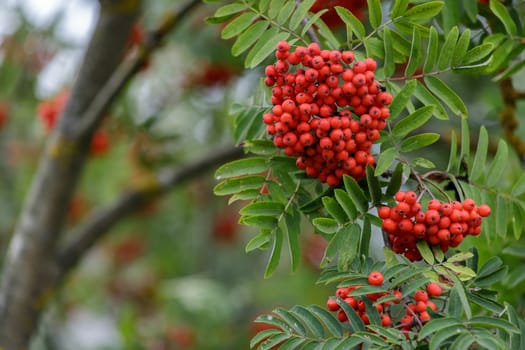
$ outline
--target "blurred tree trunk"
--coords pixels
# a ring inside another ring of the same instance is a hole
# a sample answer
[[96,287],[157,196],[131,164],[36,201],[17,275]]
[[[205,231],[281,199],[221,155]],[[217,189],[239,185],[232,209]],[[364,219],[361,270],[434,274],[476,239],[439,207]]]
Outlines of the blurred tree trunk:
[[103,88],[121,62],[128,45],[130,30],[139,12],[140,0],[100,0],[99,17],[67,105],[59,123],[50,137],[41,159],[16,227],[5,258],[0,287],[0,348],[6,350],[26,349],[35,330],[41,313],[51,299],[57,286],[55,285],[57,272],[55,262],[58,241],[61,235],[71,196],[81,174],[87,156],[92,135],[106,111],[113,96],[109,96],[100,108],[92,108]]

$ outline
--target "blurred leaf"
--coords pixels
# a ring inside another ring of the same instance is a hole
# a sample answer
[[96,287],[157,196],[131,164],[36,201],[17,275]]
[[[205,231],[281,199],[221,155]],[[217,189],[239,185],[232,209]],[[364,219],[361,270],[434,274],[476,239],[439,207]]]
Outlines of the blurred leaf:
[[440,99],[451,109],[453,113],[462,117],[462,118],[466,118],[468,114],[467,109],[464,103],[458,95],[448,86],[441,80],[439,78],[431,76],[425,77],[425,82],[430,91],[436,95]]
[[474,327],[481,327],[491,329],[499,329],[504,331],[507,333],[520,333],[520,330],[513,324],[503,319],[494,317],[479,316],[475,316],[468,322],[469,326]]
[[404,18],[415,22],[423,22],[429,20],[437,15],[441,10],[444,4],[443,1],[429,1],[422,4],[416,5],[407,10],[403,15]]
[[268,338],[262,343],[260,345],[258,349],[261,350],[270,350],[275,346],[292,337],[292,334],[284,333],[279,334],[273,335]]
[[398,151],[393,147],[389,148],[388,148],[380,153],[378,158],[377,163],[374,174],[375,176],[379,176],[383,174],[384,172],[388,170],[394,161],[399,155]]
[[221,33],[221,39],[229,39],[234,37],[238,35],[245,30],[252,24],[256,17],[252,12],[246,12],[248,13],[243,13],[234,19],[224,27]]
[[440,139],[440,135],[436,133],[424,133],[409,137],[403,140],[400,148],[401,152],[410,152],[430,145],[434,143]]
[[462,118],[461,123],[461,144],[460,157],[461,161],[467,161],[470,157],[470,126],[467,120]]
[[306,0],[300,2],[294,14],[291,19],[289,24],[289,28],[294,31],[298,28],[301,23],[306,17],[306,15],[315,2],[315,0]]
[[370,220],[368,216],[365,216],[365,217],[363,221],[361,233],[359,249],[358,250],[359,255],[362,255],[369,256],[369,249],[370,245],[371,233],[372,229]]
[[525,244],[513,243],[514,244],[510,245],[503,249],[502,253],[504,254],[513,256],[521,258],[525,258]]
[[243,175],[248,175],[260,173],[268,169],[268,163],[266,158],[258,157],[252,157],[233,161],[225,164],[221,166],[216,170],[215,175],[216,178],[219,179],[235,177]]
[[341,45],[339,41],[332,31],[322,20],[323,19],[318,19],[316,23],[317,31],[331,46],[332,49],[337,49],[341,47]]
[[498,0],[490,0],[489,5],[490,9],[503,24],[508,34],[513,35],[517,35],[517,30],[516,25],[513,20],[510,14],[504,4],[503,4]]
[[450,146],[450,150],[449,161],[447,167],[447,172],[454,172],[454,169],[456,169],[458,165],[457,152],[457,138],[456,134],[454,130],[452,130],[450,140],[451,138]]
[[471,181],[478,181],[483,178],[485,168],[488,146],[488,133],[485,127],[481,126],[479,135],[477,148],[471,168],[469,170],[469,176]]
[[442,264],[444,266],[455,273],[461,281],[466,281],[471,279],[475,277],[477,275],[476,274],[473,270],[468,267],[462,265],[454,264],[448,261]]
[[494,158],[488,170],[486,184],[489,188],[495,186],[499,181],[504,172],[506,167],[505,167],[508,162],[508,148],[506,143],[504,140],[500,139],[498,146],[498,149]]
[[423,125],[431,118],[433,114],[434,106],[429,106],[421,107],[411,114],[401,120],[395,124],[393,129],[392,134],[397,137],[405,137],[409,133],[415,130]]
[[382,12],[380,0],[367,0],[368,15],[371,26],[375,29],[381,25],[382,19]]
[[473,257],[475,255],[471,252],[459,252],[447,258],[447,262],[452,263],[461,262],[469,259]]
[[359,19],[350,11],[347,8],[339,6],[335,6],[335,10],[343,22],[348,25],[359,40],[363,40],[366,33],[363,25]]
[[[283,232],[278,226],[275,232],[273,246],[267,266],[265,272],[264,277],[267,278],[271,277],[276,270],[279,264],[280,260],[283,240]],[[278,223],[276,221],[275,225]]]
[[438,70],[444,70],[451,66],[452,58],[458,37],[459,33],[459,29],[455,25],[447,35],[444,43],[440,50],[440,54],[438,58],[437,67]]
[[252,24],[248,29],[239,35],[232,47],[231,50],[233,56],[238,56],[244,52],[254,44],[263,34],[266,30],[270,24],[268,21],[262,19]]
[[286,0],[271,0],[268,11],[268,16],[273,19],[278,16],[279,12]]
[[247,190],[254,189],[260,189],[264,185],[265,181],[265,176],[244,176],[246,177],[225,180],[214,187],[214,193],[217,195],[227,195],[236,193]]

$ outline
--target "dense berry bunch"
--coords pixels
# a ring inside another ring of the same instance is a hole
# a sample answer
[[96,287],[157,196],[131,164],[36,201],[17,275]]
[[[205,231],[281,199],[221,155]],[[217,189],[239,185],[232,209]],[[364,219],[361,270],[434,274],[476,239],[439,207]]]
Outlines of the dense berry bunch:
[[[426,286],[426,290],[418,290],[412,295],[404,296],[400,290],[395,290],[391,292],[373,293],[362,296],[351,296],[352,292],[360,288],[360,286],[341,287],[337,289],[335,296],[341,299],[348,305],[353,308],[362,320],[365,325],[371,324],[363,297],[365,297],[371,301],[378,313],[383,327],[394,327],[406,332],[415,331],[421,327],[423,323],[428,322],[431,317],[428,310],[437,311],[436,299],[431,298],[441,297],[442,291],[441,286],[435,282],[431,282]],[[332,297],[327,300],[327,307],[329,311],[337,312],[337,317],[340,322],[350,322],[347,315],[337,302],[335,298]],[[374,273],[382,276],[380,272],[372,272],[368,277],[370,285],[379,285],[370,283],[371,277]]]
[[421,260],[421,256],[416,246],[417,240],[425,240],[431,245],[439,245],[445,253],[449,247],[457,247],[462,241],[466,235],[478,236],[481,230],[482,217],[490,216],[490,208],[486,205],[477,206],[473,199],[465,199],[463,203],[456,201],[448,203],[433,199],[428,202],[427,211],[423,211],[421,205],[417,200],[417,194],[413,192],[398,192],[395,196],[397,205],[391,208],[386,206],[379,208],[378,215],[383,220],[382,227],[387,234],[393,251],[399,254],[403,254],[411,261]]
[[370,152],[373,143],[379,139],[380,135],[379,131],[385,128],[389,112],[388,106],[393,98],[375,79],[376,62],[371,57],[363,61],[354,61],[353,51],[321,50],[318,44],[312,43],[307,47],[299,46],[291,53],[289,43],[282,41],[277,44],[276,56],[278,60],[275,64],[265,67],[266,85],[272,87],[272,110],[262,116],[268,133],[273,136],[275,146],[283,149],[287,155],[297,157],[297,168],[304,170],[309,177],[316,177],[332,186],[338,186],[344,173],[359,180],[364,177],[367,164],[374,165],[376,161]]

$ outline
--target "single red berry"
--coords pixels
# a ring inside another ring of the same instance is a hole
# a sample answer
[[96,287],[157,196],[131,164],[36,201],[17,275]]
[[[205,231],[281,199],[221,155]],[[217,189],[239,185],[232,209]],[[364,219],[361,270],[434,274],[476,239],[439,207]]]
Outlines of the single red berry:
[[478,207],[478,212],[481,217],[488,217],[491,213],[491,208],[487,205],[484,204]]
[[425,302],[428,301],[428,296],[427,292],[422,290],[417,290],[414,295],[414,299],[417,301],[421,301]]
[[327,301],[327,306],[328,310],[332,311],[336,311],[339,310],[340,307],[334,299],[329,298]]
[[368,276],[368,282],[369,284],[374,286],[378,286],[382,284],[384,280],[384,278],[381,272],[377,271],[373,271],[375,272],[371,272]]
[[439,284],[435,283],[436,282],[432,282],[427,285],[426,289],[429,296],[440,296],[442,293],[442,289]]

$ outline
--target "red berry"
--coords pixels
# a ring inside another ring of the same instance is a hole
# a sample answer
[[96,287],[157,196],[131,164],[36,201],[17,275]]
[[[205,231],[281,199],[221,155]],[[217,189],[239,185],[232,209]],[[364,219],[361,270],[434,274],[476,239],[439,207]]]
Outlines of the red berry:
[[336,311],[339,310],[340,307],[334,299],[329,298],[327,301],[327,306],[328,310],[332,311]]
[[442,289],[439,284],[435,283],[436,282],[432,282],[427,285],[426,289],[429,296],[440,296],[442,293]]
[[491,213],[491,209],[488,205],[482,204],[484,205],[479,206],[478,211],[479,215],[482,217],[488,217]]
[[368,282],[369,284],[374,286],[378,286],[382,284],[384,280],[384,278],[381,272],[375,271],[373,272],[371,272],[368,276]]

